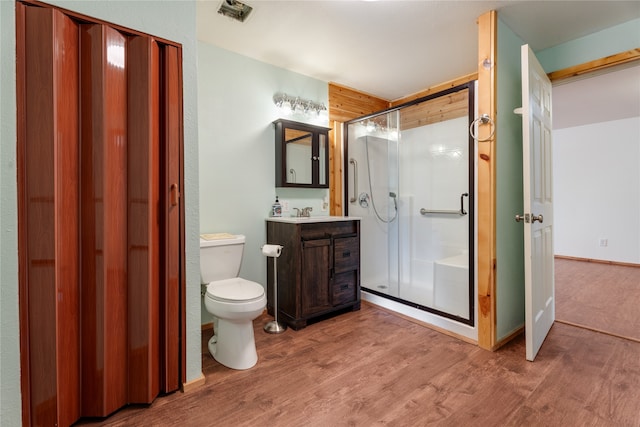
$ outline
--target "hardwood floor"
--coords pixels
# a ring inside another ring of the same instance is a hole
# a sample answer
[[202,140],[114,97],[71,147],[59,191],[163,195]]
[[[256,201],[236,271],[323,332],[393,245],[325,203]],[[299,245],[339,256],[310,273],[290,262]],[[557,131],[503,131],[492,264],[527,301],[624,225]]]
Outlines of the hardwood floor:
[[640,342],[640,267],[615,265],[557,258],[555,262],[556,310],[556,320],[631,339]]
[[360,311],[345,313],[296,331],[290,329],[278,336],[262,332],[262,326],[271,319],[265,314],[254,322],[259,361],[255,367],[246,371],[234,371],[218,364],[206,351],[206,341],[212,333],[203,333],[203,368],[207,384],[187,393],[176,393],[157,399],[151,406],[126,408],[101,422],[84,420],[82,424],[122,426],[207,426],[211,425],[232,426],[461,426],[473,424],[492,426],[640,426],[640,343],[559,323],[554,324],[535,362],[526,362],[523,336],[518,337],[496,352],[490,352],[414,323],[368,303],[363,303]]

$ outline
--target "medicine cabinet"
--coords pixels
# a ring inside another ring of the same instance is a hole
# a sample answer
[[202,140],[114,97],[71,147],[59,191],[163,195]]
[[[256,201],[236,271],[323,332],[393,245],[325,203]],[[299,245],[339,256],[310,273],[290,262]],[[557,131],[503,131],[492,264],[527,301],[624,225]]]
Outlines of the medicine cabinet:
[[273,122],[275,127],[275,159],[276,163],[275,178],[276,187],[329,188],[328,135],[330,128],[312,125],[283,119],[279,119]]

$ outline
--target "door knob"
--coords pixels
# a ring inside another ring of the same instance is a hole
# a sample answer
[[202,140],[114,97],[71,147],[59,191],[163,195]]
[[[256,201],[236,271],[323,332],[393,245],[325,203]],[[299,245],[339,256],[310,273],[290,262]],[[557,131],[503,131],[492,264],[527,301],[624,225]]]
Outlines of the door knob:
[[518,222],[522,222],[529,223],[529,222],[533,223],[537,221],[538,221],[543,224],[543,216],[544,215],[540,214],[536,216],[532,214],[526,214],[522,215],[515,215],[515,221]]

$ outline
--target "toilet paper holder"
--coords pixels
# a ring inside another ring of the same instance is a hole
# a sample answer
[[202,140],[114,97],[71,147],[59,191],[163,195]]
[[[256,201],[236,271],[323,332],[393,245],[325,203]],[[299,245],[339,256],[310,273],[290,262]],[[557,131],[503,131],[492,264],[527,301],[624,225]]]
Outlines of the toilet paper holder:
[[287,326],[278,322],[278,291],[277,268],[277,259],[280,255],[283,248],[281,245],[272,245],[266,244],[262,246],[262,252],[265,256],[273,258],[273,269],[274,273],[273,288],[274,296],[273,300],[274,312],[274,319],[263,326],[266,333],[277,334],[284,332],[287,328]]

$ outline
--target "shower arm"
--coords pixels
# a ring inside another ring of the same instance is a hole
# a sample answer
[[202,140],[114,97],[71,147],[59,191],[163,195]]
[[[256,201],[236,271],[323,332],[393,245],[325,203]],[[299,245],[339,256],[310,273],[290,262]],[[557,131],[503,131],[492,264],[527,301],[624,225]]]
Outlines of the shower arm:
[[355,159],[354,158],[350,158],[349,163],[353,165],[354,169],[353,184],[353,195],[350,199],[350,203],[354,203],[357,201],[358,187],[358,176],[357,163]]

